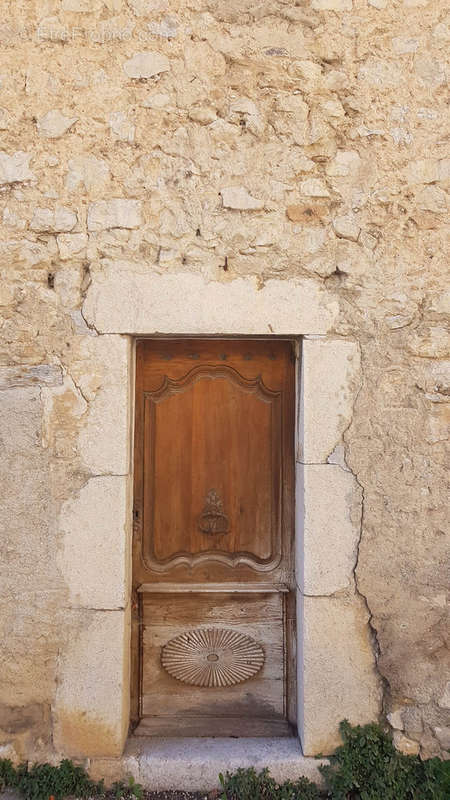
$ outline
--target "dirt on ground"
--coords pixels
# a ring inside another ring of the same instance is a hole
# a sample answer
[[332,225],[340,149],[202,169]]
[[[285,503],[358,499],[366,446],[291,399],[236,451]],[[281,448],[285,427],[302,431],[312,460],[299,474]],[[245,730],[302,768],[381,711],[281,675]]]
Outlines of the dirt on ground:
[[181,791],[146,792],[144,793],[145,800],[218,800],[220,793],[216,790],[215,790],[209,793],[199,792],[201,793],[193,793]]

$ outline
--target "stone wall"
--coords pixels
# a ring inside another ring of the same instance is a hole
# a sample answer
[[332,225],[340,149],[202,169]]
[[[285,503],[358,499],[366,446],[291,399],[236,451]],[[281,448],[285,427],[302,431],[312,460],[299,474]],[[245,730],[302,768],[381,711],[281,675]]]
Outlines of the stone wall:
[[[0,343],[2,556],[0,690],[0,752],[47,759],[65,749],[75,755],[120,753],[123,739],[104,718],[95,726],[71,711],[70,692],[90,699],[104,692],[126,711],[127,700],[113,663],[107,671],[109,684],[96,687],[83,672],[83,653],[94,651],[98,660],[108,666],[108,644],[115,637],[127,646],[129,604],[127,551],[96,539],[96,518],[129,492],[130,369],[131,333],[179,332],[176,320],[189,309],[190,333],[243,333],[241,319],[264,320],[266,334],[300,332],[357,342],[361,367],[355,402],[341,432],[338,447],[317,459],[353,471],[363,503],[354,567],[361,619],[384,690],[378,714],[392,725],[399,748],[429,756],[443,752],[450,740],[446,594],[448,583],[445,530],[446,484],[445,450],[448,433],[449,347],[446,326],[450,304],[444,273],[450,163],[445,130],[450,18],[441,0],[55,0],[3,1],[0,28],[0,178],[1,226]],[[93,546],[106,570],[94,568],[82,554]],[[321,613],[322,625],[337,596],[333,587]],[[75,648],[81,660],[78,671],[68,654]],[[318,394],[318,410],[326,417],[328,406]],[[223,329],[223,303],[229,303],[227,329]],[[120,576],[113,587],[105,577],[113,571]],[[90,591],[77,592],[81,574]],[[80,506],[87,515],[79,525]]]

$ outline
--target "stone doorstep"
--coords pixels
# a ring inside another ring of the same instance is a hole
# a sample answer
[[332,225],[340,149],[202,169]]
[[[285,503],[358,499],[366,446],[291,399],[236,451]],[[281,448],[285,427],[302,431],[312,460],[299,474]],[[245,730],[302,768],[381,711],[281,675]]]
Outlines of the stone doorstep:
[[293,737],[236,739],[230,738],[137,738],[130,737],[121,759],[90,758],[89,773],[96,779],[104,778],[106,783],[131,776],[146,789],[157,791],[167,790],[208,791],[219,787],[219,773],[233,772],[239,768],[255,767],[259,771],[267,767],[278,783],[289,779],[294,780],[304,776],[317,783],[322,783],[318,766],[329,762],[325,759],[319,759],[303,756],[298,738]]

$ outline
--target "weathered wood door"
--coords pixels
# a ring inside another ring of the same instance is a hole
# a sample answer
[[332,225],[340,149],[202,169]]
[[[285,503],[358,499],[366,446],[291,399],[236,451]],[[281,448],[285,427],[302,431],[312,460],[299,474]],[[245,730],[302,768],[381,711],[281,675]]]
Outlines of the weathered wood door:
[[294,418],[294,353],[291,341],[269,340],[144,340],[137,341],[136,364],[135,473],[133,556],[133,717],[139,735],[286,735],[295,716],[293,684],[294,623],[292,594]]

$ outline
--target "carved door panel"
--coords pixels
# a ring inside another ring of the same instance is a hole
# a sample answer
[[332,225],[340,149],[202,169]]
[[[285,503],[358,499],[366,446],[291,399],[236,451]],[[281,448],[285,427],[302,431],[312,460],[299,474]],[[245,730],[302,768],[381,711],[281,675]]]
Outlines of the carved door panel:
[[268,340],[138,340],[136,354],[135,478],[133,557],[133,717],[141,734],[216,735],[262,735],[289,733],[288,721],[293,715],[292,693],[288,691],[292,676],[293,624],[291,589],[293,526],[294,361],[292,342]]

